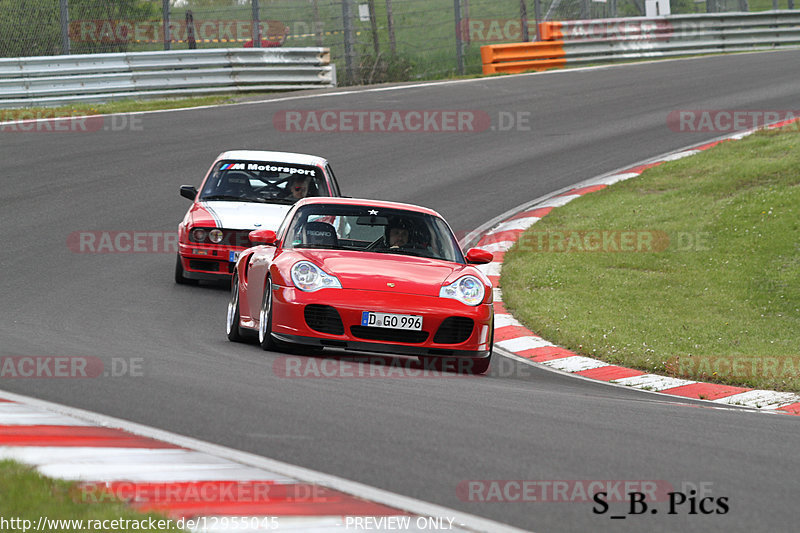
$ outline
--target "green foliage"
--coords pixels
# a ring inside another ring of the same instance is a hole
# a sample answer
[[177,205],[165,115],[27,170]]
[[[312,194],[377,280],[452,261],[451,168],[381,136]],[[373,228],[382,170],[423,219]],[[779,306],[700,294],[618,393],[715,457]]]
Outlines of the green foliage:
[[[100,492],[84,492],[75,483],[44,477],[31,467],[14,461],[4,460],[0,462],[0,514],[4,519],[29,520],[28,530],[36,528],[40,518],[51,520],[84,520],[83,528],[77,527],[75,522],[61,525],[50,530],[66,533],[88,531],[86,521],[117,521],[130,527],[119,528],[114,531],[156,531],[147,526],[149,517],[156,523],[162,519],[167,526],[166,518],[155,513],[142,514],[130,508],[123,502],[112,495]],[[160,529],[162,533],[180,531],[173,520],[167,529]],[[138,528],[129,521],[136,521],[145,527]],[[17,529],[22,530],[22,521]],[[16,529],[11,525],[10,530]]]
[[[57,55],[62,53],[62,33],[60,0],[0,0],[0,57],[15,57]],[[132,22],[137,21],[158,20],[160,11],[158,3],[145,0],[117,0],[113,1],[93,0],[68,0],[69,19],[74,25],[84,21],[98,21],[107,20]],[[98,53],[127,51],[129,44],[112,42],[112,39],[93,39],[84,41],[72,40],[70,53]]]
[[[800,231],[800,134],[796,125],[786,131],[766,131],[735,142],[727,142],[700,154],[650,169],[641,176],[580,198],[558,209],[533,226],[506,255],[501,280],[505,304],[526,326],[554,343],[609,362],[673,376],[761,388],[800,391],[800,284],[800,247],[797,236]],[[667,237],[668,246],[649,251],[604,249],[586,252],[577,247],[560,253],[531,246],[541,234],[573,235],[593,230],[629,231],[636,235]]]
[[61,53],[61,35],[59,23],[60,18],[58,0],[0,0],[0,51],[0,57],[11,57],[52,55]]

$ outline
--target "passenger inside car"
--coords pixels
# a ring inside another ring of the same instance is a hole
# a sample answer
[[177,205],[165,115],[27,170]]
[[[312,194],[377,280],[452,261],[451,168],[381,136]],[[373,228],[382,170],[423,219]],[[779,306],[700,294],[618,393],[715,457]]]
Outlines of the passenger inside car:
[[228,173],[226,176],[225,182],[221,189],[222,194],[238,198],[247,198],[251,196],[253,192],[248,174],[240,173]]

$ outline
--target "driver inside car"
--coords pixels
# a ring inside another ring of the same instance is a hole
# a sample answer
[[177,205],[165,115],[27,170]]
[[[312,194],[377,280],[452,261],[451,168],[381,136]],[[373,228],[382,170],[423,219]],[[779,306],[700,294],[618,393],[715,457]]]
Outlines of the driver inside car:
[[388,224],[386,231],[385,241],[390,249],[397,248],[408,247],[411,238],[412,226],[409,221],[402,219],[394,219]]
[[288,186],[290,193],[289,199],[290,198],[297,200],[304,198],[308,196],[313,196],[309,192],[311,185],[312,178],[307,176],[302,176],[296,175],[291,178]]

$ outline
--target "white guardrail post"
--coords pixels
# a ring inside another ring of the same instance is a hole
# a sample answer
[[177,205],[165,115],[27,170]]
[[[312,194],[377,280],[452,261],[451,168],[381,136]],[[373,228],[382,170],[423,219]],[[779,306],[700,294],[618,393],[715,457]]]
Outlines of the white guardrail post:
[[116,99],[198,95],[226,92],[293,90],[336,86],[336,68],[331,62],[329,48],[241,48],[74,55],[15,58],[0,58],[0,108],[61,105],[76,102],[102,102]]

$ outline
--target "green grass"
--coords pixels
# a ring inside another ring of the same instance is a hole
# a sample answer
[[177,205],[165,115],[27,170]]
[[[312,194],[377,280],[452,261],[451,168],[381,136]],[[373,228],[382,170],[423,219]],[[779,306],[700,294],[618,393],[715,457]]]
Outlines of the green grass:
[[[650,372],[752,387],[800,392],[800,172],[800,134],[795,127],[789,131],[765,131],[739,141],[725,143],[697,155],[650,169],[639,177],[585,196],[557,209],[525,233],[518,244],[506,255],[501,279],[506,307],[523,323],[552,342],[588,356]],[[652,252],[578,251],[578,241],[566,252],[542,251],[557,248],[553,235],[563,237],[565,250],[572,230],[630,230],[666,249]]]
[[5,121],[23,120],[29,118],[43,118],[92,115],[146,111],[153,110],[172,109],[233,103],[240,101],[245,97],[251,98],[255,96],[271,96],[276,93],[237,93],[221,95],[167,99],[125,99],[104,103],[76,103],[71,105],[54,107],[27,107],[23,110],[13,109],[0,109],[0,122]]
[[[148,525],[147,519],[151,518],[156,522],[167,519],[163,516],[153,513],[144,514],[136,512],[122,502],[94,495],[84,496],[75,483],[51,479],[38,474],[32,467],[8,460],[0,462],[0,517],[8,521],[12,519],[31,520],[30,528],[35,530],[41,516],[53,520],[123,520],[145,520],[144,525]],[[89,528],[85,521],[83,528],[72,526],[44,528],[43,530],[65,532],[84,532],[88,530],[139,531],[180,531],[173,520],[170,529],[142,528]],[[22,522],[17,522],[5,525],[2,529],[9,530],[22,530]]]

